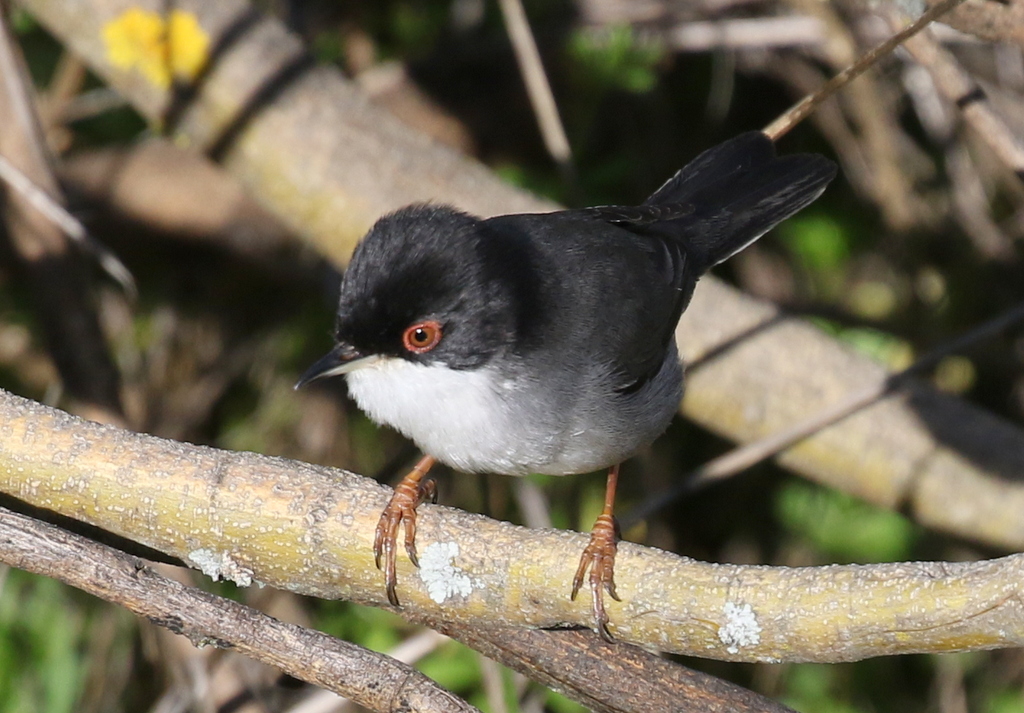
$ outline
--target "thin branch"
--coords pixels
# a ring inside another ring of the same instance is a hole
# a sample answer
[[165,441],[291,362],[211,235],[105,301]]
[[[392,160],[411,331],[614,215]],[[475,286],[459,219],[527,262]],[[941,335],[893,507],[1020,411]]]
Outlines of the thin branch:
[[866,53],[854,63],[833,77],[815,93],[801,100],[763,130],[766,135],[774,141],[778,140],[815,110],[817,106],[829,98],[888,54],[905,41],[919,32],[932,22],[963,2],[965,0],[942,0],[929,8],[918,19]]
[[[59,580],[114,603],[186,637],[196,646],[228,647],[378,711],[474,712],[475,710],[396,658],[414,658],[436,644],[439,635],[429,631],[394,650],[396,657],[377,654],[310,629],[281,622],[258,611],[180,583],[151,570],[139,560],[78,535],[0,508],[0,562],[11,562],[17,567]],[[600,713],[645,713],[651,710],[671,710],[680,713],[704,713],[709,710],[728,710],[737,713],[793,713],[789,708],[736,685],[687,668],[639,648],[622,643],[611,645],[587,631],[545,631],[467,626],[421,616],[411,618],[441,631],[495,660],[525,673]]]
[[[80,406],[96,418],[119,422],[123,420],[119,375],[108,350],[96,311],[88,297],[88,281],[68,237],[27,198],[12,190],[7,196],[2,217],[19,271],[28,285],[51,354],[68,391]],[[52,159],[36,110],[35,93],[25,60],[4,12],[0,9],[0,154],[24,176],[22,183],[39,187],[52,195],[59,195],[59,185],[52,169]]]
[[578,190],[578,182],[572,160],[571,148],[560,117],[555,99],[524,9],[521,0],[498,0],[506,26],[527,91],[546,147],[572,190]]
[[668,45],[673,49],[684,52],[704,52],[716,49],[735,49],[770,48],[817,45],[826,40],[823,24],[818,18],[807,16],[790,16],[786,17],[767,17],[688,22],[677,25],[667,32]]
[[[404,664],[413,665],[425,656],[434,651],[450,638],[426,628],[404,640],[386,653],[388,657]],[[313,691],[307,696],[284,711],[284,713],[349,713],[357,709],[355,702],[329,690],[318,689]]]
[[83,224],[46,191],[36,185],[4,156],[0,154],[0,179],[19,194],[28,204],[54,224],[69,238],[83,247],[86,252],[94,257],[102,270],[118,284],[130,300],[135,301],[138,296],[136,283],[131,273],[115,254],[104,245],[92,238]]
[[[995,112],[987,100],[982,89],[961,66],[956,58],[926,32],[908,40],[904,48],[914,59],[929,70],[940,94],[962,111],[964,119],[1018,178],[1024,181],[1024,144]],[[898,26],[901,20],[897,12],[889,11],[890,25]]]
[[307,628],[282,622],[247,606],[174,581],[155,572],[138,559],[56,527],[0,508],[0,559],[16,567],[60,581],[127,608],[134,613],[187,638],[195,645],[234,649],[293,676],[349,698],[374,711],[385,713],[409,711],[456,713],[480,712],[408,665]]

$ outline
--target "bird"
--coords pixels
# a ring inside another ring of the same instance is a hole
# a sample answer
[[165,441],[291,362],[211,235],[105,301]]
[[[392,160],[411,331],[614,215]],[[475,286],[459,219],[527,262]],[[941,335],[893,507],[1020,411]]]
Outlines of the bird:
[[579,561],[569,596],[574,600],[588,579],[594,627],[603,638],[613,641],[603,594],[620,601],[613,576],[619,534],[613,511],[620,464],[661,436],[678,409],[683,390],[683,370],[675,340],[675,326],[690,300],[700,276],[818,198],[836,174],[836,164],[818,154],[776,155],[774,144],[763,132],[746,132],[699,154],[639,205],[598,207],[480,218],[440,203],[413,204],[381,217],[358,244],[342,279],[334,332],[335,346],[302,375],[296,388],[322,377],[344,375],[351,398],[373,421],[396,429],[414,442],[424,456],[398,484],[375,529],[374,554],[390,602],[398,607],[396,562],[399,528],[404,524],[406,554],[417,567],[416,508],[427,499],[436,500],[436,485],[427,473],[438,460],[456,471],[473,473],[570,475],[608,469],[604,506]]

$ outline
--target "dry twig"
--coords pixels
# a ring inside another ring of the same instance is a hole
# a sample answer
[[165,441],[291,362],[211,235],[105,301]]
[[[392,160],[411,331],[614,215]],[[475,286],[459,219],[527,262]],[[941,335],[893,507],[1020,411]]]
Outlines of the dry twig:
[[0,508],[0,558],[13,566],[62,581],[111,602],[118,603],[138,615],[187,637],[194,645],[235,649],[296,677],[345,696],[373,710],[382,712],[415,711],[446,713],[471,713],[477,710],[410,667],[391,658],[305,628],[281,622],[253,609],[161,576],[138,559],[47,524]]
[[[29,76],[4,14],[0,11],[0,173],[0,179],[16,189],[8,194],[3,216],[13,251],[18,257],[54,358],[66,387],[95,418],[121,422],[122,414],[117,371],[108,353],[95,311],[88,297],[88,283],[67,237],[73,236],[85,241],[84,230],[77,234],[64,232],[68,225],[66,211],[53,207],[58,203],[52,198],[59,190],[37,115]],[[127,274],[120,262],[107,253],[107,269],[122,270],[121,277]],[[75,220],[73,228],[82,227]]]
[[880,58],[889,54],[896,48],[918,33],[934,21],[965,0],[941,0],[926,11],[912,23],[898,30],[893,36],[863,55],[854,63],[836,75],[815,93],[804,98],[763,130],[775,142],[814,111],[816,107],[875,64]]
[[[1024,181],[1024,144],[990,106],[982,89],[960,65],[954,56],[946,50],[928,33],[921,33],[907,40],[904,47],[914,59],[929,70],[939,92],[962,112],[964,119],[1018,178]],[[889,22],[894,27],[899,27],[903,21],[899,13],[889,10]]]
[[531,102],[545,146],[561,171],[563,178],[572,190],[578,190],[578,183],[573,165],[571,150],[546,73],[521,0],[498,0],[514,50],[519,68]]

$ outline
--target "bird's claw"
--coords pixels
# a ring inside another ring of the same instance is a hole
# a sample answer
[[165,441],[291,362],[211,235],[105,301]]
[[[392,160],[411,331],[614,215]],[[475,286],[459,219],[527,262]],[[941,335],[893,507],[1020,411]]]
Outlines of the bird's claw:
[[387,598],[392,605],[400,606],[396,591],[397,581],[396,554],[398,531],[404,521],[405,527],[404,545],[410,560],[415,566],[419,566],[415,543],[417,515],[417,507],[426,500],[436,501],[437,494],[436,481],[432,478],[423,478],[424,473],[414,468],[398,485],[388,504],[381,513],[375,532],[373,549],[376,567],[384,573]]
[[571,599],[575,600],[583,584],[584,578],[589,568],[589,582],[592,598],[592,611],[598,633],[608,642],[615,642],[608,628],[609,619],[604,604],[605,591],[616,601],[621,601],[616,591],[614,580],[614,562],[617,550],[618,530],[614,517],[603,513],[598,519],[590,535],[590,540],[581,557],[572,585]]

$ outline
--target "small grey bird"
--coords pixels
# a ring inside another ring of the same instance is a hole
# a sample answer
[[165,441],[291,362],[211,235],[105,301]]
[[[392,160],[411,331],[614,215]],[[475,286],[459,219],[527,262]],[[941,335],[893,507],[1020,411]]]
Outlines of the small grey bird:
[[401,431],[427,454],[397,487],[377,526],[374,549],[378,568],[383,566],[388,599],[397,606],[395,559],[399,526],[405,522],[405,549],[416,564],[415,527],[417,504],[434,495],[434,481],[423,478],[436,460],[464,472],[574,474],[609,468],[604,511],[595,525],[572,584],[571,597],[576,597],[588,570],[596,629],[610,641],[603,592],[619,600],[612,577],[618,533],[612,512],[619,464],[662,434],[679,406],[683,378],[673,332],[700,276],[815,200],[837,173],[834,163],[818,155],[776,156],[772,142],[761,132],[748,132],[700,154],[638,207],[609,206],[481,219],[442,205],[412,205],[381,218],[360,243],[343,278],[336,325],[336,346],[303,375],[296,387],[322,376],[346,375],[350,395],[373,420]]

